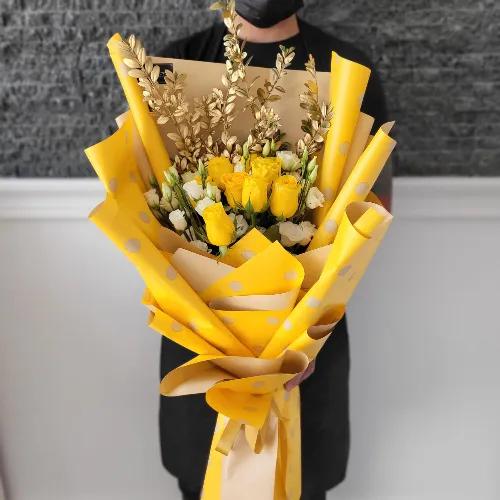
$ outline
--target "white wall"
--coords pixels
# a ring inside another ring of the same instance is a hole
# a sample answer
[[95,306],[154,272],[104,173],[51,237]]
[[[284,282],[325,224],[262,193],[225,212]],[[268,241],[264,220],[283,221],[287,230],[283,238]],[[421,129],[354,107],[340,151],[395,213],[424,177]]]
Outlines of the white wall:
[[[165,473],[160,464],[157,430],[159,336],[145,326],[146,312],[140,303],[142,285],[132,266],[84,216],[101,196],[99,185],[94,180],[24,181],[0,181],[0,465],[8,500],[161,500],[178,498],[174,480]],[[352,350],[352,451],[347,482],[330,494],[329,499],[352,500],[419,499],[425,500],[500,499],[500,362],[500,329],[498,325],[500,269],[500,179],[398,179],[395,188],[395,223],[353,300],[349,312]]]

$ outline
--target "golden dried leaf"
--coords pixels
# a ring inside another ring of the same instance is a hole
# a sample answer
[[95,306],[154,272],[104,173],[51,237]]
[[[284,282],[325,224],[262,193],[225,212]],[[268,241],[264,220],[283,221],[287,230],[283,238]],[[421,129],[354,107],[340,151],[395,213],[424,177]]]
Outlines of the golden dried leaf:
[[124,58],[123,61],[125,65],[129,68],[134,69],[140,68],[140,65],[138,61],[134,59],[126,58]]

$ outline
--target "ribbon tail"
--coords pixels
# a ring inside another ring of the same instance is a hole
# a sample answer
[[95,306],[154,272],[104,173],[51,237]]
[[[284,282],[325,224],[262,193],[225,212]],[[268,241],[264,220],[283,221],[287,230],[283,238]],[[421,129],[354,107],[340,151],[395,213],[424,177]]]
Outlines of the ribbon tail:
[[291,391],[279,391],[275,396],[274,404],[264,427],[260,432],[237,423],[220,414],[218,416],[209,456],[201,500],[253,500],[300,500],[301,490],[300,394],[298,386]]

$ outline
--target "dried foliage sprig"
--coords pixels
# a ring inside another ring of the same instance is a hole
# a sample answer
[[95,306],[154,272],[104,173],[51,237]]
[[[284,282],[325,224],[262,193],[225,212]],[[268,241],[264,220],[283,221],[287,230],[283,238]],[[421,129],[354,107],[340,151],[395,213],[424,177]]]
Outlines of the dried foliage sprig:
[[189,104],[185,101],[184,92],[186,75],[175,72],[166,72],[164,86],[159,83],[160,70],[159,66],[153,64],[151,57],[147,55],[144,47],[139,39],[132,34],[126,42],[120,42],[119,48],[123,56],[123,62],[129,68],[128,75],[137,79],[143,90],[143,98],[156,116],[158,125],[163,125],[170,122],[176,131],[166,134],[176,145],[178,152],[175,159],[176,166],[182,171],[187,170],[190,164],[197,164],[197,160],[203,155],[203,143],[199,135],[201,127],[199,113],[191,113]]
[[249,85],[240,91],[246,98],[246,105],[251,111],[254,117],[255,121],[254,125],[251,129],[247,144],[251,152],[261,152],[266,143],[272,141],[278,142],[280,138],[279,135],[280,122],[279,115],[271,108],[271,103],[279,100],[286,91],[279,83],[286,74],[286,70],[291,64],[295,56],[294,47],[287,47],[280,45],[276,60],[275,66],[271,70],[271,75],[270,79],[265,81],[262,87],[257,88],[256,94],[251,93],[251,88],[255,82],[255,80]]
[[[235,0],[225,0],[213,3],[210,7],[211,10],[220,10],[228,32],[223,39],[225,50],[224,55],[226,60],[225,71],[221,78],[223,89],[214,89],[211,95],[203,103],[209,131],[207,139],[210,144],[208,148],[210,149],[209,155],[215,155],[219,154],[234,159],[241,154],[241,147],[237,142],[237,137],[231,134],[231,125],[237,115],[237,98],[242,95],[239,90],[246,77],[245,59],[247,55],[244,51],[244,44],[240,41],[239,34],[241,27],[236,21]],[[219,140],[215,140],[213,132],[220,123],[222,129]]]
[[310,55],[305,67],[306,70],[313,79],[305,82],[306,90],[300,94],[300,107],[306,111],[306,117],[302,122],[301,130],[305,132],[305,136],[297,142],[297,155],[302,155],[305,150],[311,155],[317,153],[322,147],[330,126],[330,123],[333,116],[333,109],[331,105],[324,102],[320,104],[319,100],[318,85],[314,58]]

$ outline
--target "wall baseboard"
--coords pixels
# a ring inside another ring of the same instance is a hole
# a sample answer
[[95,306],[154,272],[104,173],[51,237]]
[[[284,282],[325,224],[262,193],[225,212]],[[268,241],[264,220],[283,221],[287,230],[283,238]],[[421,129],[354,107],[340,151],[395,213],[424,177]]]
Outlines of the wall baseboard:
[[[500,177],[402,177],[394,179],[394,213],[396,217],[408,219],[451,218],[500,218]],[[89,213],[104,197],[103,187],[97,179],[14,179],[0,179],[0,219],[85,219]]]

